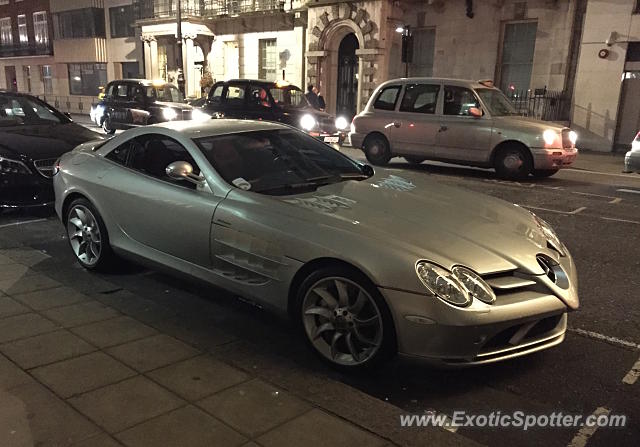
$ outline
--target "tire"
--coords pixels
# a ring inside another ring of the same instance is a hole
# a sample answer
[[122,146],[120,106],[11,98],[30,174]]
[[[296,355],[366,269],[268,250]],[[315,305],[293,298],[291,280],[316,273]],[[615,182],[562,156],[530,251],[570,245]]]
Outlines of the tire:
[[86,269],[98,271],[108,271],[114,266],[115,256],[110,246],[106,227],[100,215],[93,205],[87,199],[79,198],[71,203],[66,211],[64,221],[70,246],[78,262]]
[[404,156],[405,160],[410,163],[413,164],[417,165],[420,164],[426,160],[427,159],[419,157],[411,156]]
[[310,347],[322,360],[334,367],[343,371],[354,372],[367,370],[390,359],[397,351],[396,336],[392,317],[384,299],[372,282],[357,270],[341,266],[321,268],[313,272],[301,283],[296,295],[294,314],[302,334]]
[[533,164],[531,156],[527,149],[523,146],[513,144],[500,148],[496,153],[494,159],[494,167],[499,177],[504,179],[513,180],[522,179],[526,177],[532,172]]
[[533,176],[537,178],[545,178],[550,177],[556,174],[559,170],[557,169],[549,169],[547,170],[533,170]]
[[370,135],[365,140],[363,145],[366,158],[371,164],[379,166],[383,166],[387,164],[391,158],[391,154],[388,143],[385,138],[379,135]]
[[109,135],[113,135],[115,133],[116,129],[111,127],[111,121],[108,115],[105,115],[102,120],[102,124],[101,126],[104,132]]

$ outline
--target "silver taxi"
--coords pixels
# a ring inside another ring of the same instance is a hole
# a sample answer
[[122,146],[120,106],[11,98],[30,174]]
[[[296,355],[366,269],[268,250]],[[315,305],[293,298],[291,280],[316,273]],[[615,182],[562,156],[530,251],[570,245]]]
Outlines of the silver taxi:
[[384,166],[392,157],[401,156],[411,163],[420,163],[425,160],[435,160],[482,167],[493,167],[502,178],[518,179],[528,176],[547,177],[572,164],[578,153],[576,147],[577,135],[575,131],[558,124],[520,116],[506,96],[489,81],[475,81],[433,78],[404,78],[386,81],[375,90],[364,110],[353,119],[349,135],[353,146],[363,149],[370,163]]

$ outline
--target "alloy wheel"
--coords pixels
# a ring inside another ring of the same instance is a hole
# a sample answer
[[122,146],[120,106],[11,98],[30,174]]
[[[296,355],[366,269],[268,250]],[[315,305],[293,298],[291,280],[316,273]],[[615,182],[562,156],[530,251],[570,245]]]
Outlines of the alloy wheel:
[[342,277],[330,277],[321,279],[308,289],[302,303],[302,315],[305,332],[314,347],[330,361],[341,365],[352,366],[363,364],[376,355],[383,342],[383,323],[381,313],[373,298],[361,285]]
[[86,207],[82,205],[76,205],[70,211],[68,215],[67,226],[67,232],[71,246],[77,258],[84,264],[91,266],[95,265],[99,261],[102,250],[102,244],[100,231],[98,223],[92,212]]

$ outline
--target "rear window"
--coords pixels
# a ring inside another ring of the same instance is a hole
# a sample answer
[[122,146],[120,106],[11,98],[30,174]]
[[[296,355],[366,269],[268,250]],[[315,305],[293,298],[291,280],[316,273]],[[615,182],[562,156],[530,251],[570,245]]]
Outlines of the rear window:
[[395,108],[401,86],[390,86],[382,89],[378,95],[373,105],[374,109],[387,110],[394,110]]

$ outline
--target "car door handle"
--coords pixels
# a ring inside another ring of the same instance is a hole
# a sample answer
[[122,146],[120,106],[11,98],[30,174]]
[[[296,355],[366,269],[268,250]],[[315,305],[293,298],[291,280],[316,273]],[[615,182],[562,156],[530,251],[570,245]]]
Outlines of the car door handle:
[[445,125],[442,125],[439,130],[439,132],[447,131],[448,129],[449,128]]
[[399,122],[395,122],[393,123],[394,127],[399,128],[401,127],[401,123]]

